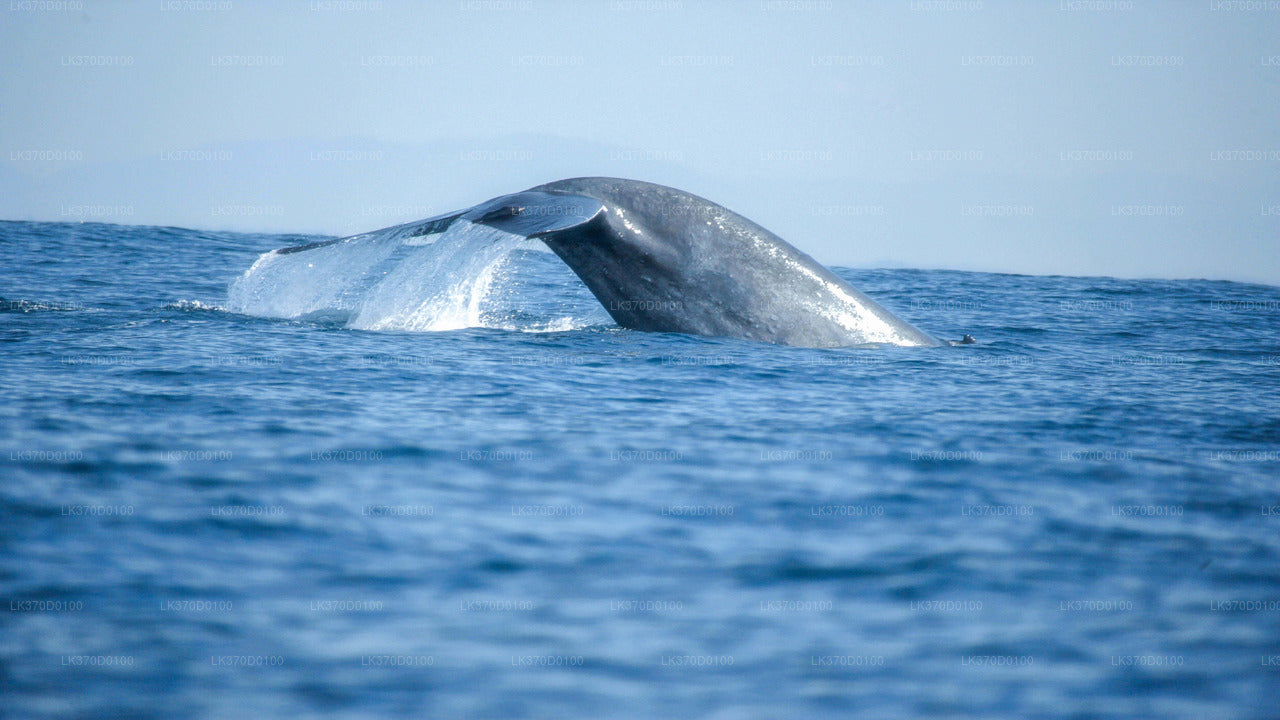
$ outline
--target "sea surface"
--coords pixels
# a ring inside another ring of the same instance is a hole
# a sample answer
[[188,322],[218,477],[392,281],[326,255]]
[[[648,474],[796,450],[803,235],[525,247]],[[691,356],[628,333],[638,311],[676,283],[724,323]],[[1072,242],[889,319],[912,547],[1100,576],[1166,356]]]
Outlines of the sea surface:
[[977,344],[936,348],[875,347],[819,350],[619,329],[557,258],[528,244],[483,241],[469,251],[400,258],[390,282],[352,285],[351,270],[388,259],[318,254],[311,270],[252,285],[241,277],[270,249],[322,239],[93,224],[1,222],[0,247],[0,718],[375,718],[795,718],[799,717],[1274,718],[1280,715],[1280,288],[1218,281],[1046,277],[926,270],[835,270],[915,326],[947,339],[973,335]]

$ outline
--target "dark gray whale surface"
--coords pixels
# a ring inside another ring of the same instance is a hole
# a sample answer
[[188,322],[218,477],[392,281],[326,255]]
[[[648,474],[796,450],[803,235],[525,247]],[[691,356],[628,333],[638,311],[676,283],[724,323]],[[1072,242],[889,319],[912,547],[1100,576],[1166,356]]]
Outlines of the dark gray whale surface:
[[[443,233],[458,219],[484,225],[509,233],[540,239],[576,273],[619,325],[634,330],[731,337],[795,346],[832,347],[877,344],[936,346],[943,343],[907,323],[768,230],[715,203],[674,188],[628,179],[592,177],[561,180],[490,200],[471,208],[380,231],[408,239]],[[280,254],[302,252],[342,241],[333,240],[276,251]]]

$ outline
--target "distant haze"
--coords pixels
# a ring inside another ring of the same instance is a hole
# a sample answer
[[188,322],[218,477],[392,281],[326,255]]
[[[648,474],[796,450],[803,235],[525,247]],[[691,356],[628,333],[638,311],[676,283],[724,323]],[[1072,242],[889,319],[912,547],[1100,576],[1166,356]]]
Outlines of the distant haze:
[[1280,0],[1057,0],[1039,3],[974,0],[692,2],[688,0],[620,0],[580,3],[521,0],[244,2],[240,0],[152,0],[129,4],[50,0],[4,0],[0,26],[0,219],[81,220],[251,231],[349,234],[448,211],[547,181],[583,174],[631,177],[672,185],[718,202],[760,223],[825,263],[852,267],[901,266],[1046,274],[1224,278],[1280,284]]

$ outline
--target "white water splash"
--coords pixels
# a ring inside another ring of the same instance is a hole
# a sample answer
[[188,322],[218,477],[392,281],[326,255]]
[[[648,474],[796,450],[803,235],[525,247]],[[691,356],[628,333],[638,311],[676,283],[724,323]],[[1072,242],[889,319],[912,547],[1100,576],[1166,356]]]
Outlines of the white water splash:
[[358,310],[363,294],[376,280],[375,268],[390,257],[398,246],[398,242],[374,234],[350,238],[329,246],[295,253],[281,254],[275,251],[264,254],[229,289],[228,306],[232,311],[264,317],[294,318],[323,313],[346,317]]
[[[407,238],[397,229],[350,238],[328,246],[288,254],[265,253],[229,290],[228,305],[234,311],[263,317],[329,319],[356,329],[379,330],[437,331],[476,327],[487,327],[535,332],[566,331],[607,321],[595,312],[576,312],[566,316],[560,307],[531,313],[514,309],[513,302],[521,300],[513,287],[519,272],[511,260],[522,250],[538,248],[539,242],[460,220],[438,236]],[[570,282],[587,292],[575,277]]]
[[197,300],[181,299],[163,306],[163,309],[190,312],[220,312],[226,310],[222,306],[207,303]]

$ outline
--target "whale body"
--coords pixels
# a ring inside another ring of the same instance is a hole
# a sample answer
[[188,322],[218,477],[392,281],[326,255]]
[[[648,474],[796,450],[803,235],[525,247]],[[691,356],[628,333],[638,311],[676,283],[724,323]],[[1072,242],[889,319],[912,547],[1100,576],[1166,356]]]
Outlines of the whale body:
[[[636,330],[739,338],[793,346],[832,347],[877,344],[936,346],[944,343],[902,320],[801,251],[759,225],[706,199],[666,186],[619,178],[585,177],[557,181],[493,199],[473,207],[381,231],[408,240],[445,232],[455,222],[464,221],[486,225],[510,233],[540,240],[572,269],[621,327]],[[303,252],[342,241],[332,240],[275,251],[280,254]]]

